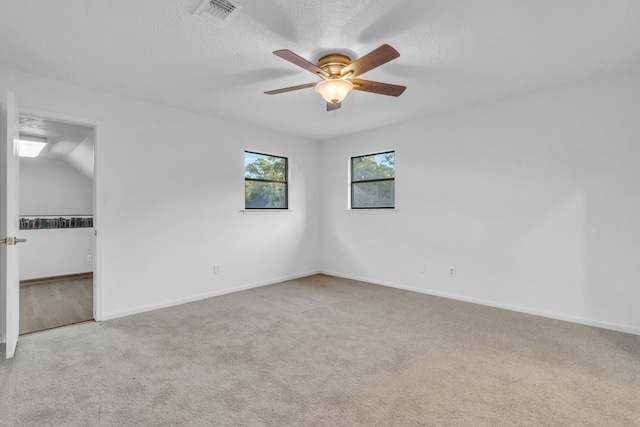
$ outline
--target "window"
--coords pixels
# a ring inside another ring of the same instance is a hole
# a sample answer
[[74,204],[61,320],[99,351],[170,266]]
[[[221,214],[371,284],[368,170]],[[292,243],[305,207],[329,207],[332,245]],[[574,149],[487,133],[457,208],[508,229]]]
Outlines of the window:
[[395,208],[395,151],[381,153],[354,157],[351,158],[351,209],[384,208]]
[[245,152],[245,209],[288,209],[288,188],[287,175],[288,163],[287,158],[270,155],[251,152]]

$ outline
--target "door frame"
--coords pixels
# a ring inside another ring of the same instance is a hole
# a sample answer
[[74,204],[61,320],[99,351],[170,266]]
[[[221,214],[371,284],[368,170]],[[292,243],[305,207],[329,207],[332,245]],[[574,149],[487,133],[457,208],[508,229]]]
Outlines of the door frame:
[[102,201],[102,183],[100,178],[101,166],[99,151],[100,127],[100,121],[86,118],[26,107],[20,107],[18,111],[19,115],[27,115],[60,122],[91,127],[93,127],[94,131],[93,176],[93,203],[94,233],[93,276],[93,315],[95,321],[103,321],[103,300],[102,271]]

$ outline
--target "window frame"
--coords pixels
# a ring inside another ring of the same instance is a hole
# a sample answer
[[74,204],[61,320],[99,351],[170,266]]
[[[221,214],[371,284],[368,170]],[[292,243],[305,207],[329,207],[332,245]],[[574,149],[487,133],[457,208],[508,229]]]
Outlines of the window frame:
[[257,211],[261,210],[274,211],[285,211],[289,209],[289,158],[287,157],[271,154],[258,152],[249,150],[244,150],[244,159],[246,160],[246,153],[262,156],[284,159],[284,181],[259,179],[255,178],[250,178],[246,176],[246,164],[244,171],[245,192],[246,190],[246,185],[247,181],[269,183],[284,184],[284,207],[248,207],[247,204],[246,193],[245,195],[244,210],[252,210]]
[[[350,203],[349,210],[396,210],[395,189],[395,177],[396,173],[395,166],[395,156],[396,150],[387,150],[381,152],[352,156],[351,155],[349,163],[350,173],[350,183],[349,187],[350,197]],[[386,181],[393,181],[393,206],[380,206],[360,207],[354,206],[354,185],[357,184],[373,182],[383,182]],[[355,170],[353,161],[358,158],[369,157],[374,157],[383,154],[388,154],[393,152],[394,156],[394,166],[393,168],[394,174],[393,178],[379,178],[367,180],[354,181],[354,174]]]

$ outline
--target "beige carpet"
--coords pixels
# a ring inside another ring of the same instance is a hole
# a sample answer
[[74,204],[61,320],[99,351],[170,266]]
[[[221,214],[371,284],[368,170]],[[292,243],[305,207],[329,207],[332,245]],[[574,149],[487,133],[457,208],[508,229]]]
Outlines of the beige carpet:
[[25,284],[20,285],[20,318],[19,331],[21,335],[52,328],[87,321],[93,319],[93,278],[90,274],[89,277],[80,277],[66,278],[35,283]]
[[14,360],[0,361],[0,426],[175,426],[179,425],[228,426],[640,426],[640,337],[357,282],[319,275],[102,323],[85,324],[22,337]]

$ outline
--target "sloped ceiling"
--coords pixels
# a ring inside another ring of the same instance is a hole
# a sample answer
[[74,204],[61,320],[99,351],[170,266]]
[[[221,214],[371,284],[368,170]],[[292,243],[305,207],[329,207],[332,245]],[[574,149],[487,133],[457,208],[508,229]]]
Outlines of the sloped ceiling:
[[37,158],[52,159],[62,161],[66,163],[88,179],[93,180],[94,133],[92,127],[62,122],[22,114],[20,118],[20,134],[47,138],[47,144]]
[[[191,16],[202,0],[4,0],[0,2],[0,65],[47,77],[170,106],[318,140],[356,132],[501,99],[604,74],[640,68],[640,1],[634,0],[358,0],[235,0],[242,9],[223,27]],[[363,78],[408,86],[406,92],[399,98],[356,92],[350,94],[339,111],[326,112],[323,100],[311,89],[270,96],[263,91],[316,81],[317,77],[271,54],[276,49],[289,49],[313,62],[324,53],[335,50],[351,52],[356,59],[385,42],[399,50],[401,57],[366,74]]]

